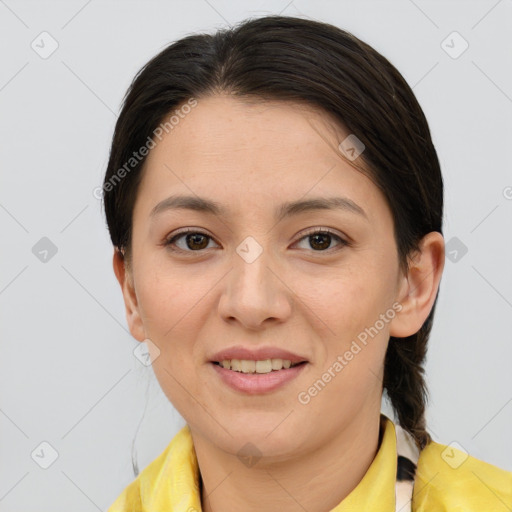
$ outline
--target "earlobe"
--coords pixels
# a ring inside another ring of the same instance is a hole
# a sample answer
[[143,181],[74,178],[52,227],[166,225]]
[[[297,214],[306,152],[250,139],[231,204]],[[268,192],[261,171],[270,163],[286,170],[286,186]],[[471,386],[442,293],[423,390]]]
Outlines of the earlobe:
[[390,335],[394,337],[407,337],[418,332],[430,313],[438,291],[445,261],[445,255],[444,238],[440,232],[430,232],[420,241],[420,249],[411,260],[407,274],[401,276],[397,300],[402,307],[390,324]]
[[133,277],[127,267],[124,256],[119,249],[115,248],[113,258],[113,269],[121,288],[125,305],[126,317],[129,329],[133,337],[138,341],[144,341],[146,338],[139,308],[138,301],[133,281]]

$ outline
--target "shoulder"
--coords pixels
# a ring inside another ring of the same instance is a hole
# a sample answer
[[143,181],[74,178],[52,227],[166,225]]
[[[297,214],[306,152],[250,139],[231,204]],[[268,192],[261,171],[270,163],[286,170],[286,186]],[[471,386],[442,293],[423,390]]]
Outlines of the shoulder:
[[[159,497],[160,493],[165,486],[159,484],[163,478],[169,479],[171,470],[172,461],[187,456],[191,441],[188,426],[185,426],[179,431],[158,457],[148,464],[131,483],[127,485],[111,506],[107,510],[107,512],[146,512]],[[166,481],[168,484],[173,482]]]
[[501,512],[512,509],[512,472],[506,470],[485,462],[470,455],[452,444],[446,445],[432,441],[421,451],[418,462],[413,495],[413,511],[418,512],[433,510],[437,512],[471,511]]

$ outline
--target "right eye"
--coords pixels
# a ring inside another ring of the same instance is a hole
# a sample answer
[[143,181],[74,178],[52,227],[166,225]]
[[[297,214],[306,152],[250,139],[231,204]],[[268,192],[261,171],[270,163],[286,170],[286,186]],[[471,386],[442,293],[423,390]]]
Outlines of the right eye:
[[[208,239],[213,240],[209,235],[203,232],[188,228],[173,235],[173,236],[166,240],[165,245],[174,251],[193,252],[198,252],[207,248],[208,244]],[[185,239],[184,245],[180,247],[176,242],[181,239]]]

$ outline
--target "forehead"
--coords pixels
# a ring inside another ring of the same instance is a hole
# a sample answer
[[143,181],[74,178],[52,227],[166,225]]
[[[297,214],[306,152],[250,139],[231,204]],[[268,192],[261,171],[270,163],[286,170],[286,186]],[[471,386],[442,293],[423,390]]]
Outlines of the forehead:
[[[336,140],[344,136],[345,130],[326,113],[306,104],[277,101],[264,101],[223,95],[203,98],[198,100],[198,105],[179,121],[178,125],[170,132],[163,145],[173,149],[182,160],[195,157],[215,160],[220,154],[224,158],[238,158],[242,153],[247,156],[271,159],[286,155],[291,158],[289,150],[294,148],[300,153],[307,153],[319,148],[320,139],[324,139],[323,153],[330,147],[338,157]],[[313,156],[319,156],[316,150]]]
[[265,204],[272,208],[278,202],[295,200],[310,193],[315,196],[345,195],[363,204],[379,202],[376,207],[385,208],[384,199],[370,179],[341,158],[338,144],[350,134],[343,126],[326,113],[305,104],[276,101],[255,101],[227,96],[213,96],[197,100],[197,105],[174,126],[150,152],[145,163],[144,176],[138,194],[149,209],[172,193],[183,193],[214,197],[222,203],[261,207]]

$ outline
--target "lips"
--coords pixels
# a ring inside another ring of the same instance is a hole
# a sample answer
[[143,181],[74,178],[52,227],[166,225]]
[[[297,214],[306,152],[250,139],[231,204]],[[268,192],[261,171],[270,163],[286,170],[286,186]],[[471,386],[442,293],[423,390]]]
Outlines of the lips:
[[[256,395],[276,392],[290,383],[305,371],[309,363],[305,358],[285,350],[271,349],[250,350],[239,347],[225,350],[215,354],[209,364],[211,369],[221,382],[236,392],[248,395]],[[223,363],[215,361],[218,357]],[[269,369],[269,361],[273,366]],[[236,359],[235,355],[241,359]],[[233,359],[223,359],[229,357]],[[292,359],[295,363],[291,363]]]
[[222,363],[222,361],[235,359],[240,360],[261,361],[271,359],[291,360],[292,365],[309,361],[305,357],[291,352],[287,350],[280,349],[276,347],[262,347],[257,349],[238,346],[228,348],[216,353],[209,358],[211,363]]

